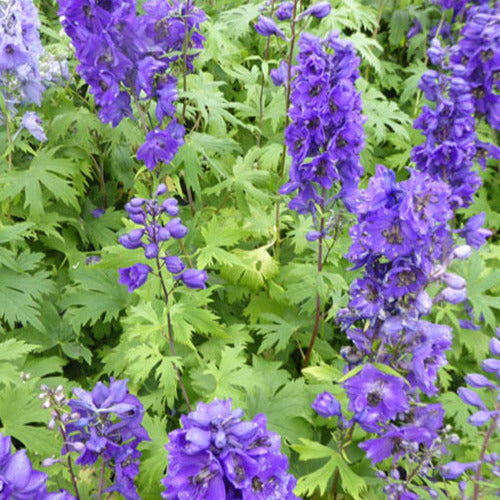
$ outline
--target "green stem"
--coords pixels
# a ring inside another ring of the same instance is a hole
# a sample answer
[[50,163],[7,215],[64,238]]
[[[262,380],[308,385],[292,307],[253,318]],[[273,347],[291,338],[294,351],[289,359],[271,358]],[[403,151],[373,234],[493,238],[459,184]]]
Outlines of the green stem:
[[102,457],[101,460],[101,464],[99,481],[97,497],[97,500],[101,500],[103,492],[104,486],[104,474],[106,465],[105,461]]
[[[291,27],[291,35],[290,48],[287,61],[288,65],[285,110],[285,131],[290,122],[289,113],[291,91],[292,69],[293,54],[295,45],[296,37],[297,8],[298,6],[299,0],[294,0]],[[275,225],[276,243],[275,254],[278,261],[279,261],[280,247],[280,200],[279,196],[276,204],[275,221]],[[279,170],[280,182],[283,180],[287,151],[286,143],[284,142],[283,144],[281,165]]]
[[[376,40],[380,27],[380,23],[383,12],[384,4],[384,0],[379,0],[379,4],[376,22],[375,28],[372,37],[375,41]],[[365,72],[365,80],[368,80],[370,73],[370,68],[372,68],[368,65]]]

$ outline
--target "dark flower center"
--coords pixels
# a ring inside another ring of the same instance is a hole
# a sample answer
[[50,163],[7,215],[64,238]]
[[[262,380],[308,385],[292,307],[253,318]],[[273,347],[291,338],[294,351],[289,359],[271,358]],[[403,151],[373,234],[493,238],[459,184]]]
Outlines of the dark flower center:
[[252,480],[252,488],[254,492],[259,493],[263,491],[263,484],[257,476],[255,476]]
[[381,397],[379,393],[377,392],[370,392],[367,397],[367,401],[369,406],[374,407],[378,405],[381,401]]
[[483,50],[480,55],[483,62],[486,62],[492,59],[494,55],[494,52],[491,48],[485,51]]
[[389,229],[382,231],[382,235],[386,238],[387,242],[391,244],[400,244],[404,241],[399,231],[399,226],[395,225],[389,230]]

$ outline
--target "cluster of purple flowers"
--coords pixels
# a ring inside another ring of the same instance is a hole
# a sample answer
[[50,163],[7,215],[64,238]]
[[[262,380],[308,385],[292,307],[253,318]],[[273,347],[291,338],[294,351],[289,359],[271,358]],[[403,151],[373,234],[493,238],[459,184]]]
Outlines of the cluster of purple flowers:
[[290,170],[290,179],[280,190],[280,194],[288,194],[298,190],[298,194],[290,202],[289,207],[301,214],[316,213],[318,205],[325,206],[329,192],[339,181],[341,184],[340,195],[348,207],[363,170],[359,160],[359,155],[364,143],[363,118],[361,114],[361,98],[355,87],[355,82],[359,75],[358,66],[360,61],[351,42],[341,40],[336,32],[333,32],[323,40],[307,33],[302,34],[299,43],[300,50],[297,58],[296,75],[291,88],[291,106],[289,114],[292,122],[285,131],[285,142],[292,159]]
[[467,14],[467,21],[461,33],[461,37],[451,57],[452,62],[465,66],[464,77],[470,86],[476,113],[484,117],[492,127],[500,131],[500,97],[499,93],[500,85],[500,11],[498,6],[489,8],[488,2],[483,2],[483,5],[471,7]]
[[[182,51],[186,49],[186,71],[192,69],[193,49],[201,49],[204,38],[199,32],[199,24],[205,20],[205,13],[195,6],[191,0],[166,2],[159,0],[148,0],[143,5],[145,14],[137,16],[135,0],[61,0],[60,13],[65,30],[72,40],[80,63],[78,71],[88,84],[100,109],[99,115],[102,121],[112,123],[115,127],[125,116],[132,116],[131,95],[138,99],[156,100],[156,115],[161,125],[164,117],[171,117],[173,126],[163,131],[159,126],[151,139],[156,145],[162,136],[169,136],[163,146],[177,149],[181,143],[179,139],[180,129],[174,118],[177,95],[177,79],[172,75],[174,63],[180,60]],[[186,30],[189,35],[189,42],[185,40]]]
[[138,473],[139,458],[142,454],[136,449],[142,441],[149,440],[149,436],[142,426],[144,409],[138,398],[128,393],[127,380],[115,380],[111,378],[109,387],[99,381],[90,393],[79,388],[75,388],[73,392],[75,399],[69,400],[68,404],[72,411],[71,419],[66,425],[66,431],[68,440],[63,449],[64,454],[73,451],[81,453],[75,463],[82,465],[93,465],[100,457],[112,471],[114,484],[105,490],[111,492],[116,491],[129,500],[139,499],[134,483],[134,479]]
[[261,499],[276,500],[297,500],[293,492],[296,482],[294,477],[288,473],[288,458],[280,452],[280,436],[266,429],[266,416],[260,413],[250,422],[242,421],[243,413],[242,409],[232,410],[231,400],[216,400],[209,404],[199,403],[196,409],[186,416],[181,417],[183,428],[169,433],[170,441],[166,447],[169,453],[169,465],[166,478],[162,481],[166,488],[162,496],[171,500],[197,499],[212,500],[257,500]]
[[[431,312],[433,304],[443,300],[453,304],[464,302],[467,296],[465,279],[447,270],[454,259],[467,259],[472,247],[479,248],[491,233],[482,228],[484,213],[473,217],[460,229],[453,231],[451,221],[457,208],[469,205],[482,181],[472,169],[476,158],[484,167],[487,156],[497,154],[498,149],[478,141],[475,131],[474,103],[463,65],[449,61],[449,56],[435,39],[429,51],[431,61],[440,67],[441,72],[429,71],[423,75],[420,85],[428,100],[437,103],[434,108],[426,106],[414,125],[423,131],[426,141],[411,152],[418,170],[410,170],[409,180],[396,183],[394,173],[378,165],[375,176],[371,178],[367,189],[359,191],[355,200],[355,211],[359,221],[349,230],[353,241],[348,256],[355,269],[363,268],[363,275],[352,283],[348,307],[340,311],[337,319],[354,345],[343,348],[341,352],[347,362],[346,370],[358,367],[344,383],[353,418],[346,422],[339,404],[330,394],[319,395],[313,407],[324,417],[339,417],[340,428],[358,424],[363,430],[379,435],[360,444],[374,464],[393,456],[391,474],[379,473],[388,481],[384,491],[390,499],[419,499],[410,484],[402,479],[397,463],[413,463],[422,476],[432,476],[432,457],[446,453],[447,435],[442,428],[444,412],[440,404],[422,403],[421,393],[430,398],[437,394],[437,371],[447,363],[446,352],[451,346],[451,328],[421,319]],[[438,287],[433,299],[428,292],[430,283]],[[454,234],[464,238],[466,244],[456,244]]]
[[[180,280],[188,287],[194,289],[204,288],[207,277],[206,270],[185,269],[185,265],[179,257],[166,254],[161,257],[165,252],[162,247],[170,238],[179,239],[184,238],[188,231],[178,216],[179,212],[178,201],[174,198],[168,198],[161,202],[158,198],[168,192],[165,184],[161,184],[157,188],[155,198],[149,200],[142,198],[132,198],[125,206],[131,220],[143,227],[134,229],[119,238],[120,243],[127,249],[136,249],[142,247],[146,258],[155,260],[159,269],[164,267],[173,274],[175,280]],[[119,283],[127,286],[130,293],[145,283],[152,268],[146,264],[138,263],[133,266],[119,269],[120,278]],[[163,223],[164,215],[168,215],[169,219],[167,223]]]
[[41,500],[75,500],[68,492],[64,491],[56,493],[48,493],[46,489],[47,474],[33,469],[32,465],[24,449],[19,450],[12,454],[11,438],[0,433],[0,498],[3,500],[31,500],[34,498]]
[[0,3],[0,89],[10,112],[14,111],[17,104],[23,105],[33,103],[40,105],[44,87],[40,77],[38,61],[43,52],[38,31],[39,27],[38,12],[34,5],[32,0],[13,0]]
[[435,103],[434,108],[425,105],[420,116],[416,119],[414,127],[421,130],[426,139],[423,143],[413,149],[412,158],[418,169],[443,180],[449,184],[454,197],[453,204],[458,207],[469,205],[474,194],[481,185],[481,180],[477,172],[473,170],[475,158],[483,167],[490,152],[495,152],[489,146],[478,141],[475,130],[474,105],[471,89],[466,77],[464,66],[457,64],[447,64],[446,60],[448,56],[445,50],[441,48],[439,41],[434,39],[429,54],[432,62],[440,67],[441,71],[430,70],[423,75],[419,85],[428,100]]

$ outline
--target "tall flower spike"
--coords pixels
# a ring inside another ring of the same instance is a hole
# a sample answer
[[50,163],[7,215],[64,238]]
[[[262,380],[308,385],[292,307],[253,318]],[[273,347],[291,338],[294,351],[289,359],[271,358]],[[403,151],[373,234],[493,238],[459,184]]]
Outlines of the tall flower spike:
[[215,400],[211,404],[198,403],[196,410],[181,418],[183,428],[169,433],[170,442],[166,447],[169,453],[167,477],[162,481],[166,488],[162,494],[163,498],[171,500],[193,499],[218,500],[244,498],[250,500],[278,499],[289,500],[298,500],[293,492],[296,482],[294,477],[288,473],[288,458],[280,452],[280,436],[266,429],[266,416],[260,413],[250,422],[242,421],[243,413],[242,409],[232,410],[231,400]]
[[302,34],[299,43],[298,65],[294,68],[297,75],[292,83],[290,117],[292,122],[285,131],[285,141],[292,159],[290,170],[290,180],[280,190],[281,195],[299,191],[288,207],[302,214],[316,213],[316,205],[321,203],[325,190],[331,198],[331,190],[339,184],[340,194],[349,209],[351,200],[363,170],[359,161],[359,154],[364,144],[363,118],[361,114],[361,99],[354,86],[355,82],[359,75],[358,66],[360,61],[351,42],[340,40],[337,33],[333,32],[323,40],[307,33]]

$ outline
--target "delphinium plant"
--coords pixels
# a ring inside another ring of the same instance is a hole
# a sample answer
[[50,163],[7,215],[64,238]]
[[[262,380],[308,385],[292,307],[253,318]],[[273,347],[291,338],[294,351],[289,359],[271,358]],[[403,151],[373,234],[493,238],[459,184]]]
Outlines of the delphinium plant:
[[[498,140],[499,5],[494,1],[274,0],[0,0],[0,477],[0,498],[82,500],[90,498],[305,500],[488,500],[498,495],[498,339],[488,338],[499,321],[498,182]],[[75,53],[65,67],[67,49]]]
[[[95,474],[95,492],[99,500],[105,493],[118,492],[125,498],[130,500],[139,499],[134,481],[138,473],[139,459],[141,454],[137,447],[143,441],[150,439],[142,424],[144,409],[138,398],[128,392],[127,381],[110,379],[109,385],[98,382],[90,393],[77,387],[73,391],[74,399],[67,399],[61,386],[54,391],[44,384],[40,398],[44,400],[43,406],[51,411],[52,418],[49,424],[50,428],[57,428],[63,439],[62,455],[66,455],[67,466],[76,498],[80,499],[77,468],[81,466],[91,467],[98,463],[98,470]],[[47,466],[59,459],[48,459]],[[73,461],[75,452],[79,456]]]
[[[429,51],[430,60],[441,70],[425,72],[420,83],[427,100],[436,102],[435,107],[425,106],[415,125],[426,137],[425,142],[414,149],[411,155],[419,171],[410,171],[410,179],[398,183],[392,173],[379,166],[367,189],[360,192],[357,202],[358,223],[350,231],[353,242],[348,255],[355,268],[364,268],[364,276],[353,281],[348,308],[340,312],[338,319],[354,344],[342,349],[348,370],[343,385],[349,399],[348,410],[354,414],[347,423],[337,401],[329,394],[320,395],[313,406],[320,415],[339,418],[341,428],[350,427],[349,440],[356,425],[379,436],[359,444],[374,465],[392,457],[389,472],[381,471],[379,476],[387,481],[384,491],[390,499],[417,499],[424,491],[433,498],[439,498],[438,487],[431,485],[437,480],[434,462],[458,439],[443,428],[444,409],[430,399],[438,394],[437,375],[439,368],[447,364],[446,355],[452,344],[452,328],[423,320],[431,312],[433,305],[442,301],[458,304],[467,300],[466,280],[448,270],[454,259],[467,259],[473,247],[478,249],[492,232],[481,228],[485,215],[474,216],[460,229],[456,229],[455,209],[468,206],[481,183],[480,177],[473,169],[475,160],[484,167],[486,158],[499,155],[496,146],[478,141],[476,134],[475,108],[471,86],[467,80],[464,66],[450,60],[449,54],[435,39]],[[455,241],[454,232],[464,238],[466,242]],[[433,299],[427,289],[431,284],[433,291]]]

